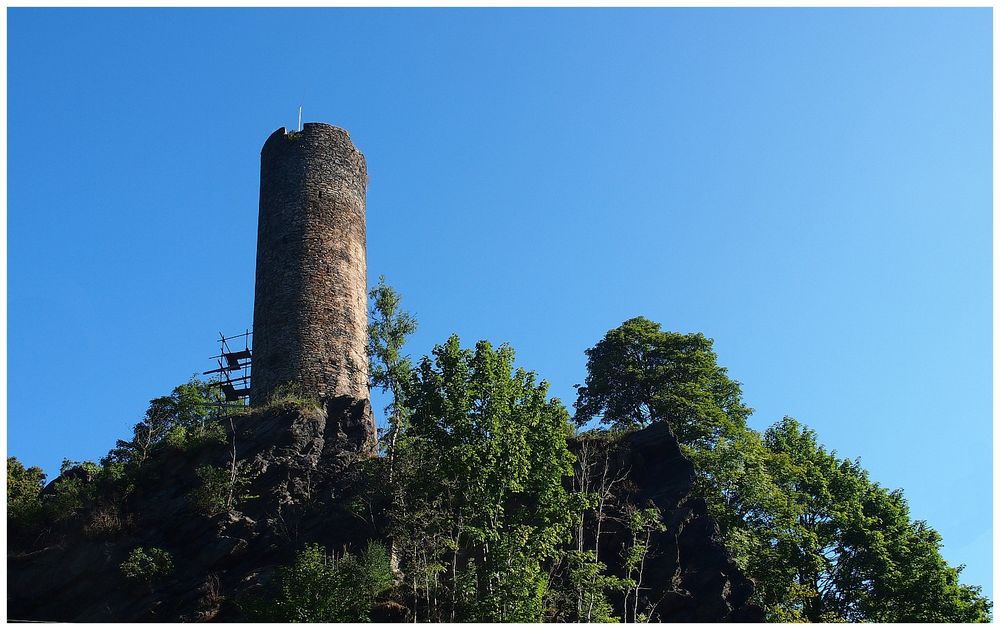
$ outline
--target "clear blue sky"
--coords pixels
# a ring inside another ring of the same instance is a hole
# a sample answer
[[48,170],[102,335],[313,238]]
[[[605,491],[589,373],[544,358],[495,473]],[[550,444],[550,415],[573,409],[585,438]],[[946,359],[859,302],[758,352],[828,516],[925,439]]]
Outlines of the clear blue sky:
[[455,331],[469,344],[481,338],[512,343],[522,365],[539,373],[568,405],[585,374],[584,350],[628,317],[642,314],[677,332],[701,331],[714,339],[720,360],[742,384],[758,430],[789,414],[817,430],[824,444],[862,462],[884,486],[905,488],[914,515],[943,533],[947,560],[969,565],[963,579],[992,591],[991,372],[992,89],[991,10],[66,10],[8,10],[9,452],[54,474],[62,458],[99,459],[141,416],[148,401],[209,366],[218,331],[235,332],[251,325],[260,145],[275,127],[294,126],[300,102],[306,118],[345,126],[369,161],[368,244],[370,282],[384,273],[421,324],[408,349],[417,357]]

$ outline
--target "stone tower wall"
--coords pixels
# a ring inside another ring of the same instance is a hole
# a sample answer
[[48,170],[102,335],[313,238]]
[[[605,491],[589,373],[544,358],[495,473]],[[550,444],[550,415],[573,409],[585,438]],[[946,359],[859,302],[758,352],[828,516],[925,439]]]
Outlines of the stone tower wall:
[[262,147],[255,297],[251,405],[264,404],[279,385],[290,382],[301,387],[303,392],[327,400],[341,395],[368,401],[366,254],[365,201],[367,178],[365,158],[352,143],[346,130],[322,123],[306,123],[301,132],[274,131]]

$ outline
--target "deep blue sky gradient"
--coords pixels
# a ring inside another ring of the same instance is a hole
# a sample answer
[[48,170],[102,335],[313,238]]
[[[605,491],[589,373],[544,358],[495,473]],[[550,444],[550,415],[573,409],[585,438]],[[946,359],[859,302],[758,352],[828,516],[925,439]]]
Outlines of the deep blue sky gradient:
[[914,515],[942,532],[948,561],[969,565],[962,578],[992,592],[991,382],[992,83],[990,10],[710,10],[137,10],[12,9],[8,10],[9,452],[54,474],[63,458],[98,459],[140,418],[149,400],[210,366],[217,331],[238,332],[251,325],[260,145],[277,126],[294,126],[300,103],[306,118],[345,126],[369,161],[368,244],[370,283],[384,273],[420,321],[409,351],[417,357],[456,331],[469,346],[481,337],[514,345],[520,364],[539,373],[568,405],[585,374],[584,350],[625,319],[641,313],[675,331],[701,331],[714,339],[720,360],[742,384],[758,430],[789,414],[816,429],[822,441],[845,457],[857,457],[886,487],[904,487]]

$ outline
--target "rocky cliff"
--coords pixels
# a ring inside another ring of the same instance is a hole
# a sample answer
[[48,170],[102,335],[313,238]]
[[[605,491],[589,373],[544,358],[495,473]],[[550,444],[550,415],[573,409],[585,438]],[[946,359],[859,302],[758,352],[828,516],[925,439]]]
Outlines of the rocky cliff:
[[[262,592],[279,566],[289,564],[305,542],[317,542],[332,550],[358,549],[385,536],[379,467],[372,465],[368,403],[343,398],[331,401],[323,409],[289,406],[232,418],[234,439],[166,453],[144,468],[124,503],[112,515],[98,502],[85,506],[44,536],[11,539],[8,549],[8,619],[90,622],[107,621],[241,621],[242,603]],[[652,503],[662,512],[667,530],[656,533],[644,579],[656,621],[761,621],[760,610],[747,604],[753,587],[729,559],[702,500],[692,495],[693,471],[666,427],[654,427],[625,436],[608,458],[611,474],[629,481],[618,486],[636,504]],[[230,508],[210,517],[194,498],[205,482],[198,472],[208,466],[230,471],[234,460],[242,482]],[[127,580],[119,567],[136,547],[165,549],[173,556],[173,571],[165,578],[148,584]],[[387,605],[375,615],[378,620],[402,620],[406,613],[397,605]],[[624,533],[608,522],[601,537],[608,551]],[[611,551],[600,558],[615,572],[622,569]],[[72,472],[84,484],[95,482],[79,470]]]
[[[662,516],[665,530],[653,533],[649,541],[649,556],[643,568],[643,588],[637,608],[649,611],[649,621],[675,622],[733,621],[738,622],[763,622],[763,611],[748,603],[753,593],[753,583],[741,573],[722,544],[716,523],[708,515],[705,501],[694,493],[694,466],[682,455],[677,441],[665,424],[658,424],[614,439],[583,437],[572,440],[571,446],[577,455],[576,480],[579,489],[581,479],[586,479],[587,490],[600,492],[600,486],[609,487],[606,511],[610,514],[601,523],[599,558],[613,574],[622,575],[621,550],[631,534],[625,526],[621,506],[656,507]],[[595,548],[594,527],[588,529],[587,548]]]

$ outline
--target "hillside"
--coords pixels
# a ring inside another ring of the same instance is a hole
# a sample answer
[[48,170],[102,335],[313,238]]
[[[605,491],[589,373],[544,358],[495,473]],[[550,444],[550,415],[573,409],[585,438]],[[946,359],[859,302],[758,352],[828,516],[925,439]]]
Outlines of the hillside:
[[[8,614],[11,619],[87,622],[110,621],[232,621],[257,619],[274,593],[280,567],[291,565],[307,543],[317,543],[338,555],[362,553],[372,540],[390,547],[384,460],[372,459],[362,422],[366,410],[346,399],[336,399],[323,408],[290,403],[217,421],[226,431],[225,438],[163,442],[135,474],[133,488],[86,467],[71,468],[46,488],[42,501],[52,503],[72,488],[79,501],[56,521],[30,531],[12,529],[8,557]],[[576,453],[606,453],[604,474],[621,481],[614,491],[613,502],[655,505],[662,513],[664,528],[652,535],[639,605],[659,621],[761,620],[761,609],[747,604],[753,587],[728,557],[702,499],[692,494],[694,471],[665,425],[657,425],[611,442],[575,437],[570,445]],[[397,574],[394,586],[378,596],[369,615],[374,620],[405,621],[414,613],[402,575]],[[627,530],[609,519],[601,536],[609,574],[622,578],[625,570],[616,550],[627,542]],[[136,548],[166,551],[170,566],[161,571],[148,561],[145,574],[129,578],[123,566]],[[204,470],[232,471],[235,451],[236,489],[231,505],[225,506],[227,484],[217,485],[214,508]]]

